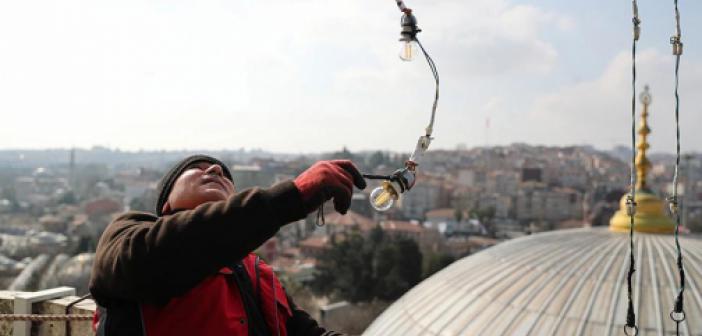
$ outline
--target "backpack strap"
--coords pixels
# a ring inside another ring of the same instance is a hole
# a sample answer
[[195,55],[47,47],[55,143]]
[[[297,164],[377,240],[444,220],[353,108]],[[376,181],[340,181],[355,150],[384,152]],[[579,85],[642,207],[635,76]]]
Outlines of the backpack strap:
[[265,319],[254,295],[253,287],[251,281],[244,265],[240,261],[230,267],[233,270],[232,277],[239,289],[243,305],[246,312],[249,324],[249,335],[254,336],[269,336],[270,332],[266,324]]

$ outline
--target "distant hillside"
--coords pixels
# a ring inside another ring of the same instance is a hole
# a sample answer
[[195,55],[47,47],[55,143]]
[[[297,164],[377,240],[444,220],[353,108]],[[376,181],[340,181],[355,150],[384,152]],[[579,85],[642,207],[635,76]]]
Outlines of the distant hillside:
[[[75,163],[80,165],[89,164],[103,164],[116,167],[138,166],[152,168],[160,168],[189,155],[198,153],[211,155],[219,158],[227,162],[245,161],[255,158],[273,158],[283,160],[294,156],[287,154],[277,154],[260,150],[235,150],[213,151],[206,150],[198,151],[138,151],[134,152],[115,150],[102,147],[94,147],[90,149],[75,149]],[[64,167],[69,165],[70,159],[70,149],[47,149],[43,150],[0,150],[0,168],[26,168],[43,166],[48,167]]]

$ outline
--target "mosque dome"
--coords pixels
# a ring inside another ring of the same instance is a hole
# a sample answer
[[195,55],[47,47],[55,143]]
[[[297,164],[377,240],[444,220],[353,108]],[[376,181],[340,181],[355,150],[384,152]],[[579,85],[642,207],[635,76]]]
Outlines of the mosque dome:
[[[364,335],[572,335],[623,335],[627,309],[628,234],[611,231],[604,227],[547,232],[510,240],[458,261],[419,284],[394,303],[368,327]],[[675,331],[675,324],[669,317],[678,288],[678,276],[673,235],[667,234],[635,233],[634,238],[635,243],[636,269],[633,279],[634,306],[640,335],[666,335]],[[683,253],[687,284],[684,301],[687,318],[681,325],[681,335],[702,335],[702,292],[702,235],[686,235],[679,238]]]

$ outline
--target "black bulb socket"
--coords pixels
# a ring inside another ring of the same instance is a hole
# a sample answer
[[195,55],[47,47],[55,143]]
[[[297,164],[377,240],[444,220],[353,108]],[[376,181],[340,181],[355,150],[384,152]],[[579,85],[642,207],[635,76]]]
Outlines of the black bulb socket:
[[422,32],[417,26],[417,20],[415,16],[411,13],[404,13],[401,19],[401,30],[400,37],[399,41],[408,42],[415,40],[417,33]]

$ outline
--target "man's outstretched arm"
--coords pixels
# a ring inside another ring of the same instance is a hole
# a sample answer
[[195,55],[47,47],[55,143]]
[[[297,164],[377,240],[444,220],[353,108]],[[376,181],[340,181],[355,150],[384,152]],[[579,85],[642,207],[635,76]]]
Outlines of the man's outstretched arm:
[[223,201],[205,203],[192,210],[184,210],[171,215],[160,217],[147,213],[125,213],[109,225],[99,241],[90,282],[90,289],[99,304],[108,305],[110,300],[119,300],[164,303],[170,298],[184,293],[202,280],[230,263],[241,259],[275,234],[282,225],[305,217],[307,213],[299,191],[292,182],[284,182],[267,189],[254,188],[236,194]]

